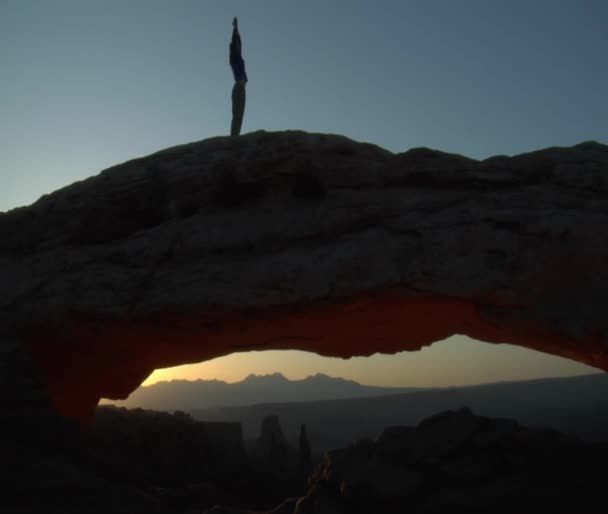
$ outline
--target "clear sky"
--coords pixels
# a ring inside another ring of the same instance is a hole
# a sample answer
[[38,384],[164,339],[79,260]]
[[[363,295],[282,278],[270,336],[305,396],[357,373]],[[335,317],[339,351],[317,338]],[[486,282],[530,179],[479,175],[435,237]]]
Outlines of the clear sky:
[[496,154],[513,154],[554,145],[571,145],[588,139],[608,143],[608,67],[605,60],[608,53],[607,0],[315,0],[221,0],[0,0],[0,211],[31,203],[43,194],[120,162],[173,145],[225,134],[229,131],[232,76],[227,60],[232,16],[239,15],[249,82],[243,131],[294,129],[339,133],[398,152],[421,145],[481,158]]

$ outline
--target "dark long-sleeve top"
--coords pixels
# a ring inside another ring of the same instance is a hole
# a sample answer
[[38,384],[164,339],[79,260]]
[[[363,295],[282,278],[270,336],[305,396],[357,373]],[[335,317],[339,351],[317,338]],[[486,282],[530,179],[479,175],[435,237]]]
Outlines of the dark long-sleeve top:
[[233,73],[235,81],[241,80],[247,82],[248,78],[245,69],[245,62],[241,54],[242,45],[240,35],[237,29],[234,27],[230,47],[230,63]]

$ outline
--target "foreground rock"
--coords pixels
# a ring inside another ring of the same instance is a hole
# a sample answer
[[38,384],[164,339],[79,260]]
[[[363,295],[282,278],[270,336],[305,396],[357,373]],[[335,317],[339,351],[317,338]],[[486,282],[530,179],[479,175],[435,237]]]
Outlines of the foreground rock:
[[99,462],[107,462],[114,476],[118,471],[126,478],[160,488],[181,487],[204,483],[211,484],[218,490],[228,483],[235,486],[251,478],[250,463],[245,451],[241,425],[235,422],[203,422],[195,420],[185,413],[178,411],[172,414],[138,409],[132,410],[110,406],[101,406],[96,411],[94,420],[86,432],[90,445],[97,453]]
[[277,416],[267,416],[262,421],[261,432],[256,442],[254,450],[254,457],[259,468],[263,471],[279,477],[284,476],[288,471],[290,449]]
[[289,448],[277,417],[270,417],[265,420],[258,443],[251,455],[246,454],[241,425],[237,422],[214,422],[198,421],[181,411],[170,413],[137,409],[132,410],[110,406],[97,407],[93,422],[85,433],[90,448],[94,455],[97,469],[102,469],[120,483],[136,486],[151,493],[161,507],[171,514],[198,512],[216,505],[223,505],[233,509],[246,508],[260,510],[274,507],[289,497],[301,496],[305,491],[307,477],[300,473],[296,462],[292,462],[295,451]]
[[[290,499],[264,514],[360,514],[402,512],[417,514],[452,514],[456,512],[479,513],[548,512],[552,513],[593,512],[608,499],[608,493],[603,485],[605,461],[608,456],[608,444],[586,444],[552,430],[528,429],[511,420],[477,416],[465,408],[458,411],[447,411],[424,420],[416,427],[397,426],[385,429],[376,440],[362,440],[346,448],[329,452],[310,477],[308,492],[304,497]],[[258,511],[216,506],[204,514],[262,514]]]
[[510,158],[499,156],[481,162],[427,149],[416,149],[396,155],[375,146],[325,134],[255,132],[238,138],[216,138],[172,148],[105,170],[101,174],[45,196],[31,206],[0,214],[0,367],[6,345],[15,341],[30,348],[47,382],[47,393],[57,411],[86,423],[100,397],[125,398],[153,369],[203,360],[247,349],[294,348],[343,357],[415,349],[458,332],[491,342],[509,342],[554,353],[607,369],[608,237],[608,147],[590,141],[570,148],[552,148]]
[[[245,452],[240,423],[231,422],[199,422],[179,410],[173,414],[139,409],[131,410],[109,406],[97,408],[93,421],[85,431],[80,431],[75,422],[59,431],[52,426],[37,426],[38,433],[24,433],[8,442],[0,441],[3,459],[0,508],[3,514],[23,514],[43,512],[51,514],[185,514],[200,513],[217,505],[224,505],[226,509],[240,510],[244,509],[286,511],[285,498],[301,496],[305,491],[306,477],[284,470],[257,470]],[[291,501],[292,513],[296,498]],[[285,503],[279,510],[275,506]]]
[[537,512],[566,513],[586,511],[608,500],[608,494],[602,484],[608,449],[605,445],[587,445],[553,431],[527,429],[510,420],[479,417],[464,409],[457,412],[446,412],[425,420],[415,428],[397,427],[386,429],[376,441],[363,440],[348,448],[331,452],[311,477],[309,494],[297,502],[294,514],[334,514],[384,512],[451,514],[455,512]]

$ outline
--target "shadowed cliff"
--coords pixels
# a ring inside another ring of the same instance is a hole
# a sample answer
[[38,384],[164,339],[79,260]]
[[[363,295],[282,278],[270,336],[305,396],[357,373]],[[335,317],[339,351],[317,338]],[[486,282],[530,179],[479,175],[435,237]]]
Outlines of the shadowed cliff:
[[590,141],[570,148],[552,148],[513,157],[498,156],[482,161],[422,148],[398,154],[339,136],[293,132],[256,132],[237,138],[215,138],[169,149],[119,165],[46,196],[33,205],[0,214],[0,329],[13,349],[25,344],[33,350],[34,363],[46,378],[51,401],[59,412],[85,421],[100,397],[125,398],[156,368],[200,361],[242,350],[293,348],[342,357],[416,349],[458,332],[489,342],[507,342],[557,354],[608,370],[607,346],[608,258],[608,147]]

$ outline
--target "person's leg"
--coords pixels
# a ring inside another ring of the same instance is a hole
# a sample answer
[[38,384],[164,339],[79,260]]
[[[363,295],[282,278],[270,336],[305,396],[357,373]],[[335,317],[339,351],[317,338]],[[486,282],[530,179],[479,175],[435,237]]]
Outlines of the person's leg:
[[244,114],[246,99],[246,93],[245,84],[240,82],[235,82],[232,92],[232,113],[231,136],[236,136],[240,134]]
[[232,91],[232,118],[230,135],[233,136],[238,135],[238,130],[236,121],[237,117],[237,89],[238,85],[235,81]]

